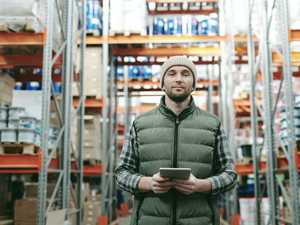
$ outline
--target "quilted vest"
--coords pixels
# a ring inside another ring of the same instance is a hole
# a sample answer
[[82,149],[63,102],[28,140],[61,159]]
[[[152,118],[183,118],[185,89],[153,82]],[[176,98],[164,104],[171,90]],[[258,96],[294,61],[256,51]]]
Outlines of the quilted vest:
[[[137,118],[134,122],[134,126],[136,130],[139,156],[139,173],[145,176],[152,176],[159,171],[160,167],[180,167],[191,168],[194,176],[203,179],[212,176],[213,160],[213,153],[216,149],[217,137],[217,131],[220,125],[219,120],[214,116],[196,107],[193,100],[188,108],[187,108],[178,116],[165,106],[164,102],[164,98],[162,98],[160,105],[155,109]],[[173,189],[167,193],[157,194],[152,192],[142,193],[137,193],[135,197],[133,213],[131,220],[131,225],[217,225],[219,219],[217,214],[215,201],[209,193],[196,193],[189,195],[182,194]]]

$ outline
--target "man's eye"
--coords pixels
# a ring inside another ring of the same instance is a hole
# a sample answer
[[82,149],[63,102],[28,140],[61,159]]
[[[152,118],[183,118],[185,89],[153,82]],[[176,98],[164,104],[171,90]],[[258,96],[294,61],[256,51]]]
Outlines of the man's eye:
[[175,72],[171,71],[167,73],[170,77],[171,76],[175,75]]

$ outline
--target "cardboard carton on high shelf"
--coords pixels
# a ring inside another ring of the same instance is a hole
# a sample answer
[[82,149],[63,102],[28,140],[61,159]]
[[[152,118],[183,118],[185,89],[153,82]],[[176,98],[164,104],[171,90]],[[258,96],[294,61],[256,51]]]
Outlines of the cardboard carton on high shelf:
[[[86,63],[85,66],[85,82],[84,91],[86,96],[96,96],[98,99],[101,95],[101,91],[102,69],[102,61],[101,57],[102,55],[101,48],[97,47],[90,47],[86,49],[85,58]],[[72,92],[74,96],[78,96],[79,95],[79,91],[77,82],[73,82],[72,87]],[[79,60],[76,65],[80,65]],[[81,57],[77,57],[78,61]]]
[[13,92],[15,85],[15,80],[10,76],[6,74],[1,74],[1,71],[0,73],[0,104],[4,104],[11,105],[13,96]]

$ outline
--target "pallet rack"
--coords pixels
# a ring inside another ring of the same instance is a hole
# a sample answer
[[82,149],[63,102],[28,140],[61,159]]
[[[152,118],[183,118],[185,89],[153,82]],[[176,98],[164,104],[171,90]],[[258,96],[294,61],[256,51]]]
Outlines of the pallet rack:
[[[51,0],[45,2],[45,9],[46,16],[44,33],[7,33],[1,32],[0,39],[1,46],[38,46],[43,48],[43,54],[35,55],[15,55],[13,56],[1,55],[0,60],[0,68],[31,67],[43,67],[43,73],[42,78],[35,80],[42,82],[42,120],[41,149],[36,155],[0,155],[1,164],[0,173],[19,174],[34,174],[38,173],[39,177],[38,181],[38,207],[37,224],[42,225],[46,224],[47,215],[55,197],[59,198],[59,207],[66,210],[65,219],[69,219],[70,213],[76,213],[77,221],[77,225],[81,224],[82,218],[82,182],[84,174],[89,175],[95,174],[99,175],[101,172],[101,167],[83,168],[82,156],[83,140],[83,126],[84,104],[85,98],[83,94],[84,76],[83,66],[84,62],[85,38],[85,5],[84,1],[72,1],[68,0],[57,2]],[[81,86],[80,96],[77,111],[78,118],[71,118],[70,113],[72,106],[72,94],[70,88],[74,74],[74,64],[73,59],[75,42],[78,38],[74,31],[77,27],[80,20],[80,39],[81,57],[79,78]],[[58,139],[54,148],[48,150],[48,137],[50,106],[51,95],[55,102],[57,113],[61,126]],[[78,158],[71,163],[69,148],[71,148],[70,141],[70,125],[71,119],[79,119],[79,137]],[[58,13],[63,40],[58,51],[54,53],[53,46],[53,41],[54,15],[55,9]],[[47,184],[47,177],[49,173],[58,173],[58,179],[49,204],[46,208]],[[75,212],[69,209],[70,191],[73,187],[70,180],[71,172],[76,176],[76,182],[74,185],[77,191],[75,199]],[[63,98],[62,105],[58,104],[57,96],[53,94],[52,82],[61,81],[63,85]],[[52,75],[52,69],[62,67],[62,74],[58,75]],[[31,81],[36,79],[29,75],[28,77],[16,77],[20,81]],[[51,156],[56,150],[61,157],[57,160],[53,160]],[[76,10],[79,14],[79,21],[72,21]]]
[[[249,67],[249,74],[251,74],[251,92],[250,96],[251,104],[252,149],[253,165],[236,164],[237,171],[242,174],[254,173],[255,180],[256,224],[258,225],[262,224],[261,217],[261,210],[260,183],[259,179],[261,172],[265,172],[267,181],[268,197],[270,201],[270,224],[278,224],[281,222],[289,222],[282,218],[279,212],[278,191],[280,187],[282,194],[287,193],[277,176],[277,172],[288,171],[291,193],[293,197],[285,199],[292,213],[292,224],[299,224],[298,170],[299,164],[299,156],[295,150],[295,138],[293,124],[293,103],[292,96],[293,94],[291,65],[297,65],[298,57],[294,54],[290,52],[289,41],[293,41],[298,34],[293,35],[288,28],[288,1],[278,1],[275,7],[279,9],[280,29],[282,37],[280,45],[281,55],[280,63],[277,61],[278,55],[271,54],[269,43],[269,31],[270,21],[267,15],[267,1],[262,1],[263,13],[263,30],[261,42],[261,70],[263,75],[264,93],[263,101],[265,106],[263,118],[266,127],[265,130],[266,134],[265,139],[267,145],[268,157],[266,163],[260,161],[260,155],[257,144],[257,106],[255,85],[256,81],[257,68],[255,58],[254,43],[252,37],[252,25],[249,21],[248,51]],[[287,149],[284,152],[286,158],[277,158],[274,143],[274,113],[277,109],[277,103],[273,104],[271,83],[273,79],[271,66],[282,65],[283,71],[284,95],[286,103],[286,111],[288,115],[288,128],[290,136]],[[253,11],[249,11],[249,20],[250,22]],[[250,8],[254,1],[249,1]],[[286,198],[289,197],[285,194],[283,196]]]
[[[71,46],[75,43],[77,38],[71,35],[67,37],[56,56],[52,58],[52,38],[53,20],[54,0],[49,0],[47,4],[48,13],[47,28],[44,33],[37,34],[21,33],[12,34],[0,33],[0,42],[1,46],[15,46],[19,45],[36,46],[43,46],[44,50],[43,55],[34,55],[0,56],[0,68],[10,68],[26,66],[43,67],[43,78],[37,78],[30,75],[26,78],[22,77],[15,77],[19,81],[29,80],[43,82],[43,130],[42,153],[32,156],[22,156],[22,160],[15,156],[0,156],[0,173],[39,173],[39,209],[39,225],[45,224],[46,212],[45,202],[46,194],[41,190],[46,190],[47,180],[47,174],[52,170],[61,171],[55,192],[61,192],[60,198],[61,208],[68,208],[70,180],[71,173],[77,174],[77,225],[82,219],[81,187],[83,176],[102,176],[102,207],[98,225],[106,225],[112,223],[115,215],[116,204],[115,187],[113,176],[113,170],[116,163],[117,109],[117,89],[125,96],[126,105],[124,111],[126,115],[125,135],[128,135],[130,104],[130,95],[134,92],[159,90],[156,88],[148,89],[140,89],[135,87],[144,85],[157,86],[157,82],[130,81],[125,73],[125,82],[117,82],[114,73],[115,64],[127,66],[132,65],[147,65],[162,64],[156,58],[174,55],[183,55],[198,56],[198,64],[221,64],[220,58],[231,58],[223,54],[225,49],[230,51],[232,55],[238,56],[234,62],[228,59],[229,65],[238,64],[249,64],[249,72],[252,76],[251,100],[240,100],[235,102],[235,108],[229,110],[230,114],[226,114],[226,96],[230,96],[228,88],[217,90],[222,92],[222,115],[225,126],[228,131],[232,130],[232,115],[236,113],[240,115],[249,114],[251,108],[251,118],[253,137],[253,164],[236,164],[236,169],[241,176],[253,173],[257,176],[265,172],[268,176],[268,188],[271,201],[271,218],[272,224],[277,224],[282,218],[278,219],[277,195],[276,190],[278,186],[276,175],[276,171],[281,172],[287,170],[291,177],[290,184],[293,196],[298,196],[297,185],[297,168],[299,168],[299,155],[294,154],[294,135],[291,136],[285,158],[274,161],[273,142],[272,119],[271,108],[272,104],[270,84],[272,79],[281,79],[281,72],[271,72],[270,65],[282,66],[286,92],[285,93],[290,118],[292,122],[291,77],[290,64],[300,66],[300,52],[290,52],[287,41],[300,41],[300,30],[288,30],[286,1],[278,2],[282,17],[282,34],[287,34],[282,41],[283,58],[278,52],[271,52],[267,43],[267,32],[262,40],[252,36],[251,23],[249,27],[249,36],[243,36],[217,35],[213,36],[197,35],[190,36],[152,35],[109,36],[108,28],[109,0],[103,0],[103,37],[85,37],[84,7],[82,6],[81,51],[81,68],[85,63],[83,59],[85,42],[89,45],[102,45],[103,73],[102,99],[85,98],[81,87],[80,97],[72,100],[68,85],[74,80],[79,80],[82,88],[84,84],[84,72],[82,68],[79,74],[73,74],[73,63],[71,57],[73,53]],[[56,82],[61,80],[64,84],[64,101],[63,108],[60,112],[64,126],[61,131],[62,145],[60,152],[64,155],[61,162],[49,159],[50,154],[47,149],[47,129],[49,125],[49,104],[51,93],[51,81]],[[255,85],[256,80],[255,57],[257,50],[254,46],[258,43],[262,43],[262,64],[266,66],[261,69],[266,88],[264,101],[267,107],[265,111],[264,119],[267,129],[266,141],[269,150],[268,163],[261,162],[257,155],[256,134],[257,114],[255,95]],[[103,161],[102,165],[88,166],[82,166],[83,121],[84,108],[86,113],[101,113]],[[68,150],[70,142],[70,120],[69,113],[73,104],[80,115],[79,157],[76,163],[70,161]],[[218,47],[173,47],[171,52],[169,48],[118,48],[122,44],[143,44],[147,45],[162,44],[201,43],[207,42],[214,43]],[[69,33],[75,25],[70,21],[74,4],[80,3],[84,6],[84,1],[76,1],[64,0],[63,21],[64,32]],[[225,82],[223,74],[220,81],[202,81],[203,89],[209,91],[208,106],[211,111],[212,86]],[[119,59],[127,56],[144,56],[155,57],[155,61],[129,63]],[[291,207],[293,214],[293,224],[299,224],[299,199],[293,197]],[[256,187],[255,191],[257,210],[257,224],[261,225],[260,214],[259,180],[255,180]],[[148,3],[181,3],[181,0],[147,0]],[[222,1],[212,0],[188,0],[187,2],[209,2],[223,5]],[[51,68],[64,67],[62,75],[51,74]],[[235,42],[247,42],[249,49],[234,47]],[[229,68],[225,75],[230,77],[233,73]],[[230,147],[234,149],[234,140],[230,140]],[[175,13],[188,13],[183,9]],[[65,52],[64,56],[56,57],[63,51]],[[289,123],[289,130],[293,133],[292,125]],[[293,76],[299,76],[299,72],[293,72]],[[275,170],[275,164],[283,165]],[[152,12],[152,15],[163,12]],[[242,57],[248,56],[247,61]],[[231,216],[237,212],[230,212]],[[113,56],[111,62],[109,56]],[[55,58],[54,63],[50,63]],[[267,20],[265,25],[267,29]],[[233,202],[237,201],[236,197]]]

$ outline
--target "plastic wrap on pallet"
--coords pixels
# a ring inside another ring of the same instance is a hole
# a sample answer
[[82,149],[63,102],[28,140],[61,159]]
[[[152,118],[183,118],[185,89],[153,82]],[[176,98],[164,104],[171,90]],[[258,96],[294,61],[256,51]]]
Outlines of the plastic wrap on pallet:
[[129,33],[127,34],[135,33],[146,34],[147,29],[147,25],[146,21],[147,11],[146,4],[145,0],[125,0],[127,1],[119,0],[111,1],[110,12],[110,33],[114,34],[115,33]]
[[[232,18],[231,16],[232,32],[234,34],[247,34],[248,32],[248,19],[249,11],[248,2],[241,1],[237,0],[232,0]],[[260,9],[263,7],[260,7],[258,3],[260,1],[254,1],[253,11],[252,16],[252,22],[255,34],[259,32],[257,28],[261,27],[261,14]]]
[[40,24],[42,18],[39,16],[39,12],[43,11],[41,1],[35,0],[22,1],[16,0],[1,0],[0,15],[0,30],[12,30],[17,32],[23,30],[24,28],[28,30],[33,30],[37,32],[42,32],[41,22]]
[[21,107],[25,108],[26,113],[27,114],[22,116],[27,116],[34,117],[38,119],[41,119],[42,103],[42,92],[40,91],[22,91],[14,90],[13,94],[13,98],[12,105],[15,107]]
[[[20,32],[27,31],[42,32],[45,30],[46,14],[46,0],[28,0],[24,1],[14,0],[1,0],[0,15],[0,31],[9,31]],[[54,25],[55,23],[54,29],[53,42],[54,50],[58,50],[62,42],[61,29],[59,25],[59,18],[57,10],[55,8],[54,13]],[[58,0],[58,4],[61,5],[62,1]]]
[[[123,13],[123,9],[124,1],[122,0],[113,0],[115,1],[110,1],[110,32],[113,33],[123,33],[124,31],[124,27],[123,21],[124,23]],[[134,21],[136,21],[135,19]]]
[[298,0],[289,0],[289,8],[290,24],[290,28],[293,29],[300,29],[300,5]]
[[123,14],[124,24],[124,30],[125,32],[134,33],[146,34],[146,26],[147,28],[146,19],[147,14],[146,1],[144,0],[126,0],[124,5],[123,6],[123,10],[124,16]]

